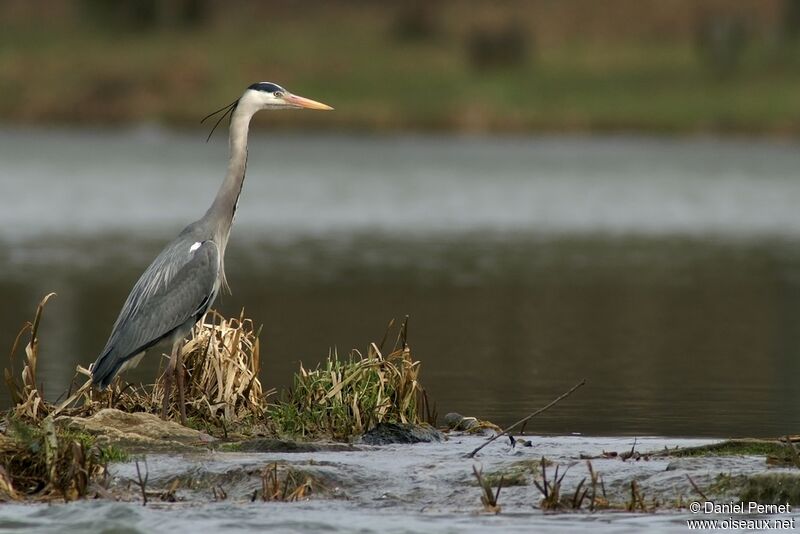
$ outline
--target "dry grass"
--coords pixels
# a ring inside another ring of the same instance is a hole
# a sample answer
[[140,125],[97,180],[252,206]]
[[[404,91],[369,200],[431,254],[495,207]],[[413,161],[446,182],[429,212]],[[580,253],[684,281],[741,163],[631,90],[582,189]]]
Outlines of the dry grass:
[[[310,371],[302,366],[295,376],[293,388],[276,403],[268,404],[267,399],[274,391],[264,391],[258,376],[260,369],[259,330],[242,314],[237,318],[226,319],[212,310],[197,324],[183,346],[183,367],[187,416],[190,425],[227,436],[229,428],[239,432],[252,430],[256,425],[283,435],[310,437],[328,437],[347,440],[382,422],[399,423],[435,422],[435,418],[419,380],[420,362],[414,360],[407,339],[407,319],[399,327],[394,345],[385,356],[383,350],[394,322],[390,323],[381,341],[370,344],[365,356],[355,349],[345,360],[332,352],[323,364]],[[125,384],[118,378],[103,392],[91,388],[91,370],[78,365],[72,385],[63,402],[56,404],[45,401],[35,378],[38,358],[38,327],[50,293],[38,306],[33,322],[27,323],[20,332],[10,354],[11,368],[6,370],[6,380],[14,405],[14,417],[36,423],[49,415],[90,416],[104,408],[115,408],[124,411],[160,414],[164,395],[164,374],[152,385]],[[18,380],[13,369],[20,342],[27,333],[30,338],[25,348],[24,367]],[[168,413],[168,418],[179,420],[179,407],[173,397]]]
[[[37,307],[36,313],[33,322],[27,322],[17,335],[9,356],[10,360],[10,367],[5,369],[4,374],[6,384],[9,391],[14,408],[15,415],[19,417],[36,420],[50,412],[50,406],[44,401],[36,382],[36,373],[38,358],[38,329],[44,308],[49,299],[53,297],[56,293],[50,293],[43,298]],[[14,375],[14,358],[21,339],[28,331],[30,335],[29,341],[25,347],[25,362],[19,383]]]
[[[308,475],[290,468],[284,468],[280,474],[277,462],[272,462],[264,467],[261,474],[261,480],[262,484],[260,498],[264,501],[275,501],[290,502],[307,499],[314,491],[315,481]],[[257,489],[253,494],[252,501],[259,497]]]
[[[183,344],[183,369],[178,370],[185,374],[185,384],[186,412],[190,422],[207,429],[222,428],[225,432],[230,426],[247,421],[252,422],[264,416],[265,395],[258,375],[260,364],[258,333],[252,321],[243,317],[227,319],[212,310],[194,327],[190,336]],[[130,412],[143,412],[160,414],[163,402],[165,377],[163,370],[167,360],[165,356],[156,384],[149,385],[122,385],[121,379],[117,379],[105,392],[98,392],[82,386],[80,406],[92,413],[107,406]],[[169,405],[168,419],[179,420],[181,414],[174,394]],[[79,367],[78,374],[89,375],[89,371]]]
[[[183,360],[187,376],[186,385],[187,414],[201,420],[235,423],[264,416],[265,395],[258,377],[260,366],[260,348],[258,336],[261,329],[256,330],[251,319],[244,318],[244,312],[237,318],[226,319],[215,311],[211,311],[194,328],[190,337],[185,343],[183,349]],[[151,395],[152,406],[160,408],[163,398],[163,378],[156,383]],[[178,408],[174,401],[171,405],[172,417],[178,418]]]
[[420,362],[414,360],[406,340],[407,323],[403,322],[394,348],[385,357],[380,349],[384,342],[370,344],[366,356],[354,349],[345,361],[334,351],[325,362],[312,371],[301,366],[299,373],[295,375],[293,386],[283,399],[269,407],[269,416],[278,433],[305,436],[327,436],[336,439],[346,439],[359,434],[382,422],[417,424],[431,417],[426,395],[419,381]]
[[[187,413],[191,421],[199,426],[225,429],[231,425],[246,421],[252,422],[263,417],[266,404],[266,395],[259,380],[260,358],[258,333],[252,321],[243,317],[227,319],[212,310],[194,328],[182,347],[186,389]],[[46,402],[36,381],[39,342],[37,334],[45,305],[54,294],[50,293],[39,303],[33,323],[26,323],[18,335],[10,355],[10,368],[5,370],[5,379],[14,405],[13,412],[16,417],[31,421],[39,421],[47,415],[66,415],[89,416],[104,408],[115,408],[129,412],[161,413],[164,391],[164,375],[161,371],[155,384],[145,385],[123,384],[119,378],[105,391],[94,390],[91,386],[91,370],[77,366],[75,378],[65,401],[57,404]],[[20,341],[27,332],[31,336],[25,348],[24,365],[20,380],[15,379],[14,364]],[[173,419],[179,418],[179,409],[173,399],[168,416]]]
[[502,475],[499,481],[495,492],[492,487],[491,482],[483,477],[483,470],[478,470],[473,464],[473,472],[481,489],[481,502],[486,512],[497,514],[501,512],[501,507],[498,502],[500,492],[503,486],[504,480]]
[[[54,294],[50,293],[39,303],[33,321],[25,324],[19,333],[10,353],[10,367],[5,370],[5,379],[14,406],[8,413],[6,430],[0,436],[0,500],[63,498],[69,500],[85,496],[92,482],[105,472],[105,463],[110,459],[123,459],[118,449],[93,447],[94,437],[62,429],[53,422],[56,415],[90,416],[106,406],[132,412],[160,413],[163,396],[163,375],[155,384],[148,386],[121,385],[119,378],[106,391],[100,392],[91,388],[91,370],[78,366],[73,386],[63,402],[56,404],[45,400],[36,373],[39,351],[38,331],[46,303]],[[227,425],[264,416],[265,396],[258,378],[259,364],[258,333],[250,320],[243,317],[227,319],[212,311],[195,328],[183,348],[189,414],[206,427],[218,423],[225,429]],[[24,349],[22,372],[13,371],[21,342],[26,334],[30,337]],[[172,405],[170,417],[178,418],[177,406]]]
[[[283,401],[268,406],[267,398],[274,391],[264,391],[258,376],[260,369],[259,332],[243,314],[228,320],[212,310],[197,324],[183,346],[183,366],[188,422],[211,431],[248,433],[259,427],[297,436],[348,439],[381,422],[417,423],[434,418],[419,380],[420,362],[413,359],[407,341],[407,321],[402,324],[394,346],[385,357],[382,351],[389,329],[381,342],[370,344],[366,357],[354,350],[345,361],[331,354],[325,364],[310,372],[301,366],[293,387]],[[24,497],[72,499],[82,497],[105,470],[106,461],[123,459],[124,453],[116,449],[94,447],[94,437],[61,428],[53,422],[58,415],[88,417],[105,408],[160,414],[164,393],[164,374],[153,385],[123,385],[119,377],[102,393],[91,386],[91,370],[78,365],[71,387],[60,404],[46,401],[36,375],[39,345],[38,330],[50,293],[39,304],[33,321],[24,325],[13,344],[5,378],[14,406],[8,413],[6,430],[0,434],[0,500],[16,500]],[[319,485],[313,479],[288,469],[280,473],[277,465],[270,465],[262,473],[261,500],[291,501],[306,498]],[[14,370],[21,342],[27,334],[29,338],[25,346],[21,373]],[[167,417],[178,420],[179,408],[173,400]],[[146,501],[146,477],[139,482]]]
[[605,487],[602,477],[594,468],[591,462],[587,460],[586,464],[589,475],[588,482],[586,476],[578,483],[571,495],[563,491],[562,483],[566,473],[566,469],[559,477],[559,466],[556,467],[552,480],[547,479],[547,466],[550,462],[543,457],[540,462],[542,482],[533,481],[543,498],[540,502],[540,508],[545,511],[563,511],[567,510],[578,511],[583,509],[584,502],[586,502],[588,510],[592,512],[603,509],[616,508],[623,508],[619,506],[612,506],[607,499]]
[[543,455],[541,461],[541,471],[542,481],[541,485],[537,480],[533,480],[535,485],[543,497],[540,503],[540,507],[546,511],[558,510],[563,506],[561,500],[561,491],[563,479],[566,474],[566,469],[559,478],[559,466],[556,465],[555,473],[552,480],[548,482],[547,475],[547,468],[548,462]]

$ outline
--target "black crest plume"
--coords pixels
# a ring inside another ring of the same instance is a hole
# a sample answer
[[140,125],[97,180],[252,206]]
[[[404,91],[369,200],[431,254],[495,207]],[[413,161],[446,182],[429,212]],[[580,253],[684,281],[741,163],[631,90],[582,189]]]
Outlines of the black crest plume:
[[218,126],[226,116],[230,118],[233,112],[236,108],[238,104],[239,98],[231,103],[211,113],[206,116],[201,120],[201,124],[206,120],[222,112],[222,114],[216,122],[208,136],[205,142],[208,142]]

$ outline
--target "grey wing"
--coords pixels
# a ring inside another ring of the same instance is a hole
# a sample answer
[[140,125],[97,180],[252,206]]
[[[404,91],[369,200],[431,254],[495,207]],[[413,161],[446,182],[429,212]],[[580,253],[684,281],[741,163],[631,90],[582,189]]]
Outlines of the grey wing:
[[170,335],[192,319],[197,320],[211,307],[219,288],[220,256],[218,246],[211,240],[193,243],[180,237],[164,249],[138,280],[127,299],[113,328],[106,346],[93,366],[93,382],[104,387],[108,385],[125,361],[146,350]]

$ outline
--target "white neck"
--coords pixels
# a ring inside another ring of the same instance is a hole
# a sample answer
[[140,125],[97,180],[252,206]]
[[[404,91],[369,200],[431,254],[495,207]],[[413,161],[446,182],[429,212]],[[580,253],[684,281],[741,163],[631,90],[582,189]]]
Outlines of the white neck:
[[247,160],[247,149],[249,125],[252,117],[259,109],[251,103],[241,101],[231,116],[229,144],[230,154],[226,175],[213,203],[204,217],[214,226],[215,239],[223,252],[228,239],[245,176]]

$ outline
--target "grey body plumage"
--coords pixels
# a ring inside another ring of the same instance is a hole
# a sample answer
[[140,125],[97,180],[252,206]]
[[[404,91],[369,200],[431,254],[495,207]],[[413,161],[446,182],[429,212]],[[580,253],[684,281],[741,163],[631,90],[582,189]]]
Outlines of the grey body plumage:
[[166,246],[140,277],[127,298],[113,327],[107,343],[92,367],[92,382],[101,388],[107,387],[118,373],[128,365],[137,363],[145,351],[163,342],[170,342],[173,347],[173,359],[178,344],[190,331],[193,326],[211,307],[221,288],[227,287],[224,269],[224,253],[244,180],[247,160],[247,139],[250,120],[255,113],[263,109],[307,108],[312,109],[333,109],[326,105],[294,95],[277,85],[267,82],[260,82],[249,87],[237,101],[222,109],[231,114],[230,135],[230,156],[226,176],[211,206],[202,218],[186,227],[173,241]]
[[220,289],[222,276],[220,248],[209,231],[203,227],[208,224],[202,220],[187,226],[177,238],[167,245],[138,280],[124,304],[107,343],[93,367],[93,381],[102,388],[106,387],[126,362],[159,343],[183,338],[212,305]]

